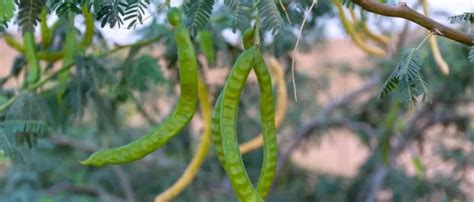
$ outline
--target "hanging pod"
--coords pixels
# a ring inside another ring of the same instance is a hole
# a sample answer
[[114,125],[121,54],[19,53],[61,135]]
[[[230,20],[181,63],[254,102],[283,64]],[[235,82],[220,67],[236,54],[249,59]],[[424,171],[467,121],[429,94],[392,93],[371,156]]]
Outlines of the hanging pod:
[[203,163],[205,159],[208,152],[210,146],[211,132],[210,128],[211,122],[211,104],[208,97],[208,91],[205,83],[202,79],[198,79],[198,96],[200,104],[201,112],[201,116],[203,121],[204,127],[200,140],[199,144],[196,150],[195,150],[193,158],[181,176],[176,182],[161,193],[155,198],[154,202],[163,202],[170,201],[182,192],[192,181],[195,177]]
[[[279,63],[277,59],[273,57],[269,57],[268,62],[268,66],[273,77],[277,77],[275,79],[277,88],[277,92],[275,116],[275,125],[277,130],[281,125],[285,117],[286,113],[288,99],[286,85],[284,77],[284,73],[280,63]],[[250,140],[246,142],[240,144],[240,150],[241,154],[245,154],[256,150],[262,147],[263,143],[263,138],[262,134],[258,134],[257,136]]]
[[[266,65],[260,52],[256,47],[250,47],[241,54],[235,63],[232,70],[227,79],[224,88],[218,98],[216,104],[212,117],[212,136],[218,158],[223,166],[240,201],[262,201],[267,194],[270,188],[276,172],[277,158],[277,152],[276,133],[274,117],[274,100],[272,92],[271,77],[267,69]],[[262,167],[257,187],[255,188],[249,178],[243,163],[236,132],[236,126],[238,107],[240,96],[249,74],[252,68],[254,69],[258,80],[261,95],[260,104],[260,109],[262,126],[262,130],[264,141],[264,155]]]
[[172,7],[168,13],[168,19],[171,24],[175,26],[175,33],[178,52],[180,84],[180,90],[181,94],[177,104],[169,117],[159,126],[151,132],[145,135],[139,139],[125,145],[105,150],[101,150],[94,153],[87,159],[81,162],[83,165],[100,166],[114,164],[123,164],[138,160],[144,157],[162,146],[175,136],[189,123],[195,112],[197,104],[197,76],[198,78],[196,56],[189,32],[185,26],[181,22],[181,10]]

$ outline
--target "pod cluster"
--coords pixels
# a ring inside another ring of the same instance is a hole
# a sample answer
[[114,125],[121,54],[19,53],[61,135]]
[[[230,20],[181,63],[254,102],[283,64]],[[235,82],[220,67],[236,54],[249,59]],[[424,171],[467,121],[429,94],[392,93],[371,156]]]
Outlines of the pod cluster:
[[[248,29],[244,35],[244,45],[247,49],[238,57],[225,83],[224,88],[218,98],[212,116],[212,125],[211,127],[213,140],[218,158],[223,166],[240,201],[262,201],[270,189],[276,173],[277,163],[277,148],[274,105],[274,99],[272,91],[271,77],[262,55],[258,48],[253,45],[255,29]],[[239,100],[249,74],[252,68],[256,73],[260,91],[260,111],[262,127],[263,141],[263,150],[264,156],[259,180],[256,189],[253,185],[248,176],[243,162],[237,137],[236,128]]]
[[[240,201],[262,201],[268,193],[276,173],[277,161],[277,148],[274,105],[271,77],[262,55],[255,43],[255,28],[251,28],[245,32],[244,43],[245,49],[235,62],[215,105],[210,122],[206,121],[210,126],[211,137],[216,149],[217,156],[228,176],[235,192]],[[181,93],[177,104],[169,117],[156,128],[142,137],[128,144],[113,148],[97,151],[81,163],[85,165],[98,166],[129,163],[142,158],[164,145],[186,127],[195,113],[198,100],[198,68],[195,51],[187,28],[183,25],[181,10],[172,7],[168,13],[168,20],[175,28],[179,64],[180,88]],[[262,127],[264,156],[260,176],[256,187],[252,184],[242,160],[237,137],[236,126],[240,96],[252,69],[256,72],[260,93],[260,111]],[[183,187],[195,175],[197,167],[187,172],[187,180],[180,183],[179,187]],[[166,199],[169,200],[183,188],[176,188],[175,191],[168,191]],[[208,150],[205,142],[198,158],[202,162],[203,157]],[[155,200],[161,201],[165,194]],[[203,90],[202,81],[199,85]],[[199,167],[201,163],[194,162]],[[212,55],[207,57],[213,59]]]

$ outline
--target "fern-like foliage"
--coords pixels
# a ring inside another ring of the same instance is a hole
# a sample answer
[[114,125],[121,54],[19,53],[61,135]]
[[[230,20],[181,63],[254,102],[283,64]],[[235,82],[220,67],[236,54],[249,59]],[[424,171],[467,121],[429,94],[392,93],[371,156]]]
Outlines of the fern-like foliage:
[[188,17],[187,21],[187,25],[190,30],[194,34],[199,30],[204,28],[207,23],[209,22],[210,16],[212,12],[215,1],[213,0],[191,0],[186,2],[184,6],[186,14]]
[[420,55],[420,51],[416,48],[412,48],[404,52],[400,62],[396,69],[391,73],[389,77],[384,83],[379,93],[379,97],[381,98],[387,95],[394,90],[398,90],[398,94],[401,100],[410,104],[416,104],[417,101],[416,98],[421,95],[423,96],[422,100],[424,101],[430,99],[429,88],[421,73],[422,60]]
[[57,1],[53,4],[53,8],[56,8],[56,14],[59,16],[64,16],[68,14],[69,13],[80,14],[82,13],[81,6],[80,2],[76,1],[71,2],[69,1],[63,2]]
[[126,72],[128,76],[125,78],[129,87],[135,90],[141,91],[143,92],[147,91],[158,83],[165,80],[158,64],[160,64],[154,58],[149,55],[143,55],[138,58],[133,60],[130,65],[127,66]]
[[105,1],[97,15],[97,19],[102,21],[101,22],[101,27],[103,27],[107,24],[109,24],[110,28],[112,28],[116,26],[121,27],[124,23],[121,16],[125,16],[125,8],[127,7],[127,3],[117,0]]
[[34,93],[24,92],[17,96],[15,101],[8,110],[6,114],[5,120],[50,120],[51,116],[48,105],[47,105],[45,100],[40,96]]
[[384,83],[382,86],[378,96],[380,98],[386,97],[387,96],[399,86],[400,80],[394,75],[396,74],[392,72],[389,77]]
[[469,61],[472,63],[474,63],[474,46],[471,46],[470,51],[468,57]]
[[1,123],[3,129],[5,133],[9,138],[14,137],[15,143],[20,145],[24,144],[30,147],[35,146],[37,138],[41,137],[46,135],[47,131],[47,121],[50,120],[50,114],[49,109],[45,101],[40,97],[32,93],[24,93],[20,95],[12,105],[6,115],[5,121]]
[[26,145],[31,148],[36,145],[37,139],[46,135],[48,130],[48,127],[46,123],[40,120],[8,120],[4,122],[3,121],[2,125],[7,136],[10,137],[14,137],[16,145]]
[[452,16],[448,18],[452,24],[455,23],[469,23],[474,24],[474,13],[465,12],[464,14]]
[[261,21],[262,29],[267,31],[271,31],[272,34],[275,34],[283,28],[284,24],[284,22],[276,5],[274,0],[260,0],[257,5],[257,7]]
[[238,29],[243,30],[248,27],[250,26],[250,22],[249,18],[252,14],[253,8],[252,10],[253,2],[254,1],[240,0],[224,0],[224,4],[230,9],[233,15],[234,20],[233,21],[233,31],[235,31]]
[[19,11],[18,15],[18,19],[19,25],[20,25],[23,32],[28,32],[26,31],[34,32],[35,26],[37,25],[45,0],[20,0],[22,1],[17,1]]
[[124,20],[125,21],[130,21],[127,27],[128,29],[133,28],[139,23],[139,24],[143,24],[143,16],[145,15],[145,11],[150,3],[150,1],[148,0],[132,0],[127,2],[127,5],[125,9]]
[[2,152],[4,155],[5,156],[9,158],[15,162],[23,162],[23,158],[21,154],[15,147],[15,138],[14,140],[13,136],[7,136],[7,135],[1,127],[0,130],[0,148]]
[[[464,14],[452,16],[447,19],[449,19],[451,24],[457,23],[461,24],[462,23],[467,23],[474,24],[474,13],[465,12]],[[474,63],[474,46],[472,46],[468,55],[468,60],[472,63]]]

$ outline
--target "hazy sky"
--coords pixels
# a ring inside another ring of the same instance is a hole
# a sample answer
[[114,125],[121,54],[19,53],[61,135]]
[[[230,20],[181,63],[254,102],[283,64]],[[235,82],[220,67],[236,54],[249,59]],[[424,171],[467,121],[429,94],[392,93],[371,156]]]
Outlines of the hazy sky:
[[[430,12],[433,11],[442,10],[449,13],[453,15],[457,14],[461,14],[464,12],[474,12],[474,0],[428,0],[430,7]],[[108,29],[105,33],[106,36],[112,40],[118,43],[129,43],[138,38],[133,36],[133,30],[119,29],[121,30],[114,29],[112,30]],[[328,23],[327,31],[328,35],[336,37],[341,37],[345,35],[343,30],[341,30],[340,22],[337,20]],[[409,5],[412,5],[419,0],[399,0],[405,2]],[[442,23],[447,24],[449,23],[446,18],[436,18],[436,20]],[[401,19],[396,21],[402,21]]]
[[[430,11],[439,11],[441,10],[453,15],[457,14],[461,14],[464,12],[474,12],[474,0],[428,0],[430,7]],[[109,28],[103,28],[103,32],[106,37],[107,38],[116,43],[122,44],[131,43],[139,38],[133,34],[135,30],[128,30],[125,28],[118,29],[118,28],[111,29]],[[341,30],[340,22],[336,19],[329,21],[328,23],[327,30],[328,36],[338,37],[342,37],[345,35],[343,30]],[[450,24],[445,17],[441,18],[434,18],[438,21],[445,24]],[[412,5],[419,0],[399,0],[405,2],[409,5]],[[15,32],[19,29],[11,25],[9,29],[10,32]],[[180,0],[172,0],[172,5],[179,4]],[[403,20],[395,20],[399,23],[403,22]],[[223,33],[229,33],[228,31]]]

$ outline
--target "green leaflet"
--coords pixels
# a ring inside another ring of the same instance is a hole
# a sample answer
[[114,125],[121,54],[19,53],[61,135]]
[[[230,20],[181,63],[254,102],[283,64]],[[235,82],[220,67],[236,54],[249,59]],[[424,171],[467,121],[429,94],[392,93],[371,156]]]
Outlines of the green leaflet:
[[284,28],[284,22],[276,5],[274,0],[259,0],[257,6],[259,16],[261,19],[261,25],[264,31],[271,31],[272,34],[275,34]]
[[401,101],[411,104],[416,104],[417,100],[416,99],[419,95],[423,96],[423,101],[431,99],[429,90],[428,86],[421,73],[422,61],[421,55],[419,50],[415,48],[411,48],[404,52],[402,56],[401,60],[396,69],[391,73],[389,77],[384,83],[379,93],[379,98],[383,98],[396,89]]
[[8,22],[13,16],[15,10],[14,1],[12,0],[0,0],[0,23],[4,22]]
[[46,1],[32,0],[20,0],[22,1],[17,1],[19,10],[18,15],[17,13],[18,19],[18,23],[20,26],[23,33],[28,32],[32,32],[33,34],[35,30],[35,26],[37,25],[43,6]]
[[469,23],[474,24],[474,13],[470,12],[464,12],[463,14],[452,16],[451,16],[447,19],[450,20],[451,25],[452,24],[457,23]]
[[208,22],[213,9],[214,4],[214,0],[194,0],[192,1],[185,1],[185,3],[183,7],[185,8],[186,16],[189,18],[187,26],[188,26],[192,34],[194,35],[197,31],[202,29]]
[[253,2],[251,1],[235,0],[224,0],[224,4],[231,10],[233,19],[232,28],[234,32],[238,29],[244,30],[246,28],[250,26],[250,21],[249,16],[251,16],[253,11]]
[[133,28],[135,28],[137,24],[143,24],[144,16],[146,15],[145,11],[150,3],[150,0],[135,0],[133,1],[127,1],[127,5],[125,8],[123,16],[123,20],[126,21],[130,21],[127,27],[128,29]]

